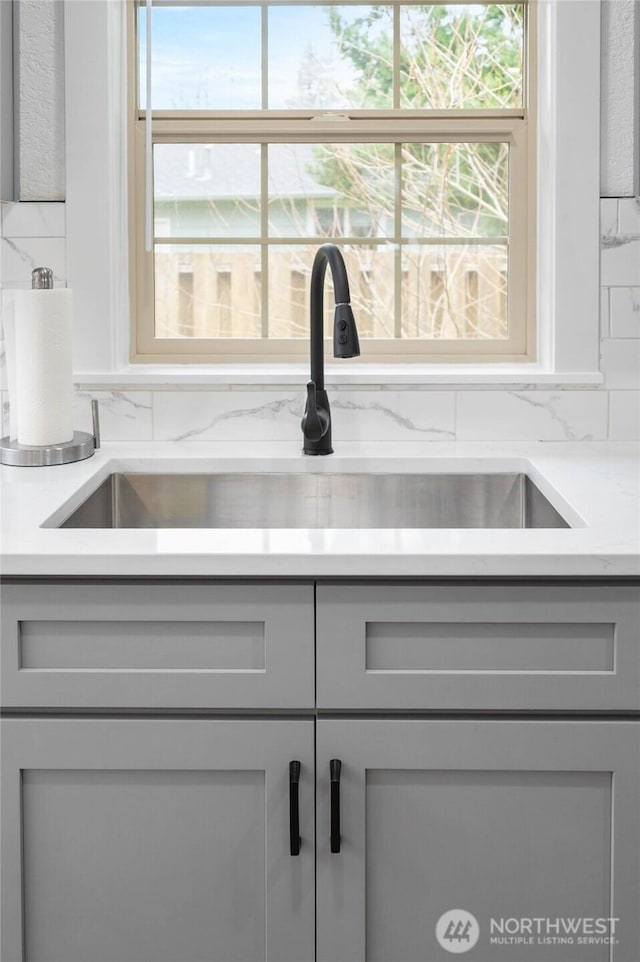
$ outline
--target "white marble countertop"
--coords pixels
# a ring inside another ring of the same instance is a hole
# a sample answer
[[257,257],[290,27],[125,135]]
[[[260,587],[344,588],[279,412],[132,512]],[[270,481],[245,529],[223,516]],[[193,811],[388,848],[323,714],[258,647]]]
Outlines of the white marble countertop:
[[[1,571],[4,576],[58,576],[363,577],[572,576],[619,577],[640,575],[640,479],[638,446],[624,442],[534,443],[527,442],[349,443],[328,458],[304,458],[297,443],[127,443],[108,443],[89,460],[70,465],[42,468],[0,467],[2,548]],[[256,471],[281,472],[428,472],[525,471],[573,527],[566,529],[329,529],[125,529],[58,529],[50,525],[68,515],[111,471],[215,472]]]

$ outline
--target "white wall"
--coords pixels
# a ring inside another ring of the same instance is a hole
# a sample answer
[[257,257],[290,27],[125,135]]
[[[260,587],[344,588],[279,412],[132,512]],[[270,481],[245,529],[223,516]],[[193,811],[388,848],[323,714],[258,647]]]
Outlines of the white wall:
[[[603,83],[603,173],[601,211],[601,297],[600,344],[603,385],[595,389],[547,386],[442,387],[406,385],[405,389],[340,387],[332,389],[336,442],[363,439],[430,441],[459,439],[622,440],[640,439],[640,202],[632,197],[637,188],[638,167],[635,155],[638,147],[637,48],[640,37],[640,4],[635,3],[635,17],[629,21],[633,0],[605,0],[602,71]],[[109,391],[95,384],[78,384],[76,426],[90,429],[88,395],[100,398],[104,439],[181,439],[191,441],[234,438],[288,440],[299,439],[299,423],[304,399],[301,389],[274,384],[252,388],[224,385],[217,388],[181,386],[175,389],[121,388],[115,382]],[[65,281],[65,206],[61,202],[3,205],[0,236],[0,277],[3,286],[27,286],[31,269],[42,262],[53,267],[58,284]],[[36,166],[47,168],[45,147],[30,145],[23,137],[20,148],[37,160]],[[629,50],[634,58],[633,83],[629,83]],[[60,163],[61,150],[51,146],[52,156]],[[19,0],[30,7],[45,0]],[[7,400],[4,390],[1,397],[6,420]],[[4,371],[0,365],[0,389]]]

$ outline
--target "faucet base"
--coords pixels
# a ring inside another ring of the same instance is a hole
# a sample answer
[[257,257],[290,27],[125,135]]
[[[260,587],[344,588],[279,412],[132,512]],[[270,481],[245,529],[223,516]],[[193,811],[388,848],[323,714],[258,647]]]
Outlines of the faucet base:
[[303,447],[302,453],[306,455],[318,456],[329,455],[334,453],[333,447],[323,450],[313,450]]
[[[315,383],[309,382],[313,389],[312,395],[308,398],[302,422],[304,441],[302,452],[306,455],[328,455],[333,453],[329,400],[324,388],[316,391]],[[305,429],[308,424],[310,404],[313,413],[316,417],[317,423],[313,425],[316,429],[314,438],[308,437]]]

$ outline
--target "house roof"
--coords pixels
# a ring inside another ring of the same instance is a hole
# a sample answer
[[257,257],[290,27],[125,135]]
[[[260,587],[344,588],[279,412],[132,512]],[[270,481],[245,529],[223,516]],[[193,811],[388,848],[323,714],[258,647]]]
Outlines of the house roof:
[[[208,200],[226,198],[254,198],[260,195],[260,144],[157,144],[154,149],[154,187],[156,200]],[[315,160],[314,145],[308,144],[276,145],[270,148],[269,179],[268,188],[270,196],[293,198],[298,197],[334,197],[337,191],[317,182],[309,172]]]

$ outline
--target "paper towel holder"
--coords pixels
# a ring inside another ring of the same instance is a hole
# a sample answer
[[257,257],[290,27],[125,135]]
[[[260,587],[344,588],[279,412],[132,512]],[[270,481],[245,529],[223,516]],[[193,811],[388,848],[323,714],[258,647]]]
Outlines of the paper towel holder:
[[92,423],[93,432],[75,431],[72,440],[64,443],[42,446],[23,445],[8,436],[0,439],[0,463],[15,466],[47,466],[65,464],[89,458],[100,448],[100,431],[98,402],[95,398],[91,401]]

